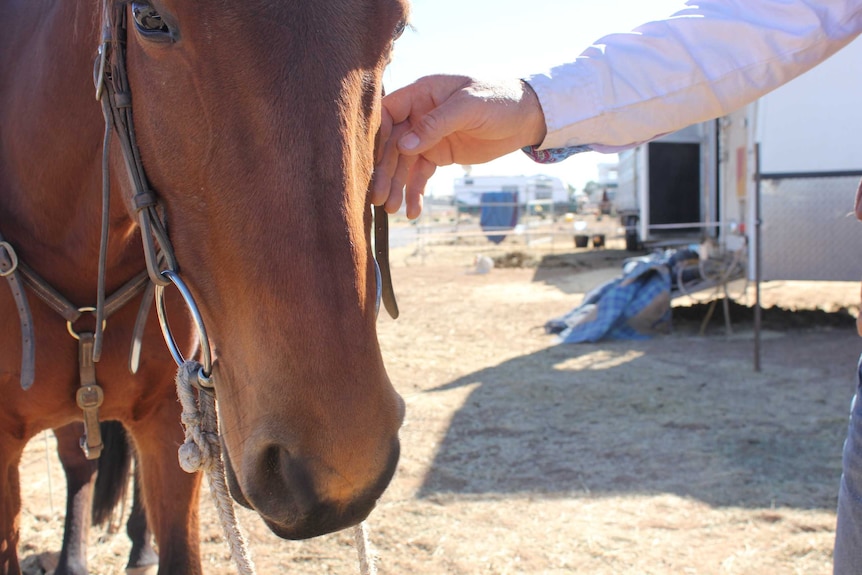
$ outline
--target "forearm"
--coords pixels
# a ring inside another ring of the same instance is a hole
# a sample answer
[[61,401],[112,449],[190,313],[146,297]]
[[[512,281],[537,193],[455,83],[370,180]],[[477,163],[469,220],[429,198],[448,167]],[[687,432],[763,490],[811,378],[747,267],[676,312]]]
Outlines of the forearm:
[[666,20],[645,24],[631,33],[610,35],[596,42],[573,62],[525,79],[540,99],[548,131],[541,148],[557,148],[586,145],[601,151],[617,151],[698,122],[724,115],[767,93],[819,63],[851,41],[862,31],[862,0],[801,0],[794,3],[780,0],[701,0]]

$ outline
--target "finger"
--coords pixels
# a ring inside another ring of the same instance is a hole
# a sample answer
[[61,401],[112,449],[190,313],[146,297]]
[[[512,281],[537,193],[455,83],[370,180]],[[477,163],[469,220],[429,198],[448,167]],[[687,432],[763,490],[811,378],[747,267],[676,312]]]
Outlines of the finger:
[[424,195],[419,195],[414,198],[413,203],[408,203],[406,210],[407,217],[411,220],[414,220],[420,216],[423,208],[424,200]]
[[400,208],[403,201],[403,186],[399,187],[392,186],[389,195],[383,205],[385,211],[389,214],[396,214]]
[[411,130],[398,139],[398,149],[402,154],[413,155],[419,155],[438,145],[446,137],[459,130],[464,128],[461,109],[458,105],[447,102],[416,119],[411,121]]
[[384,204],[384,208],[389,214],[396,214],[402,205],[405,182],[412,167],[416,163],[416,158],[403,156],[399,156],[396,168],[392,175],[388,197]]
[[391,176],[378,167],[375,170],[372,177],[371,187],[368,200],[370,204],[377,206],[383,205],[388,197],[391,184]]
[[437,83],[434,76],[429,78],[421,78],[415,82],[385,95],[382,100],[382,106],[390,114],[395,124],[403,122],[414,116],[423,114],[437,106],[433,96]]
[[385,95],[382,100],[383,107],[387,109],[396,124],[404,121],[412,117],[426,113],[443,102],[454,93],[469,84],[471,79],[465,76],[441,75],[433,75],[423,77],[410,84]]
[[437,166],[425,158],[420,156],[415,163],[409,173],[405,193],[407,216],[410,219],[414,219],[421,215],[423,204],[423,198],[427,184],[436,171]]
[[394,125],[406,121],[414,111],[414,106],[416,108],[420,90],[416,84],[412,84],[386,94],[381,101],[382,108],[386,114],[392,118]]
[[392,125],[391,116],[384,110],[381,115],[381,124],[376,135],[375,142],[374,167],[368,200],[371,204],[379,206],[383,204],[388,196],[389,185],[394,162],[387,154],[387,146],[392,149],[396,147],[391,139]]
[[[410,128],[405,124],[399,124],[395,126],[384,127],[381,131],[377,164],[374,171],[370,198],[370,202],[375,205],[382,205],[388,200],[392,186],[392,179],[397,169],[400,155],[398,151],[396,142],[399,136],[405,133]],[[387,136],[384,141],[383,134],[388,131]]]
[[388,198],[392,182],[392,178],[397,166],[398,154],[393,141],[391,144],[386,147],[374,169],[369,197],[370,203],[378,206],[383,205]]
[[427,76],[384,97],[383,105],[396,123],[409,121],[413,129],[399,140],[399,150],[403,153],[414,155],[421,153],[436,145],[441,139],[458,130],[467,127],[472,118],[470,114],[471,110],[461,91],[472,82],[469,78],[461,76]]

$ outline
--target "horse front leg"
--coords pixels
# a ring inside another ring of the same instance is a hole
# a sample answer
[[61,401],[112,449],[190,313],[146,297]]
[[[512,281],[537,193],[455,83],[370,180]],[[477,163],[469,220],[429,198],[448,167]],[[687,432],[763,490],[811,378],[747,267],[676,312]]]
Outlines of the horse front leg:
[[87,575],[87,539],[91,523],[91,511],[93,488],[97,467],[96,461],[86,459],[79,445],[79,440],[83,432],[83,425],[76,422],[54,430],[59,458],[65,473],[67,485],[67,498],[63,540],[57,567],[55,571],[55,575]]
[[179,406],[174,395],[170,401],[161,402],[162,409],[151,411],[148,416],[127,425],[135,442],[143,501],[147,512],[147,518],[156,540],[159,558],[159,575],[200,575],[202,571],[200,556],[198,502],[201,479],[201,474],[188,474],[181,469],[178,462],[177,447],[183,443]]
[[25,443],[0,432],[0,575],[20,575],[20,566],[17,554],[17,548],[20,536],[20,522],[21,504],[19,466]]

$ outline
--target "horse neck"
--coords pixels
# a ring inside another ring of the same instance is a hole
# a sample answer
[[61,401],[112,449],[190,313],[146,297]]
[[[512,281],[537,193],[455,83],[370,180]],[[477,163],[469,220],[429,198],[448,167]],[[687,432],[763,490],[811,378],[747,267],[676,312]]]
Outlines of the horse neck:
[[[95,281],[99,247],[102,184],[101,153],[104,124],[98,102],[94,98],[92,71],[99,35],[98,9],[83,2],[56,2],[48,9],[38,3],[22,3],[16,23],[0,47],[18,56],[14,67],[3,69],[4,90],[0,94],[4,130],[15,146],[3,151],[4,172],[0,174],[0,231],[15,247],[22,259],[61,290],[67,285],[67,290],[89,292]],[[120,269],[109,283],[120,284],[140,269],[140,247],[135,251],[131,238],[135,233],[135,227],[121,200],[118,186],[113,185],[109,265]]]

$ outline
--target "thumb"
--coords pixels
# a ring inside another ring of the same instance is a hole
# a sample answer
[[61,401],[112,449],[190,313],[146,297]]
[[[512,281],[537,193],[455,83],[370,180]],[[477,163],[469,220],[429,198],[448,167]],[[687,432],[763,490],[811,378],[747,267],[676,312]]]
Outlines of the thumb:
[[417,120],[411,123],[411,129],[398,140],[398,150],[407,155],[418,155],[434,147],[447,137],[463,128],[458,106],[447,102],[435,108]]

